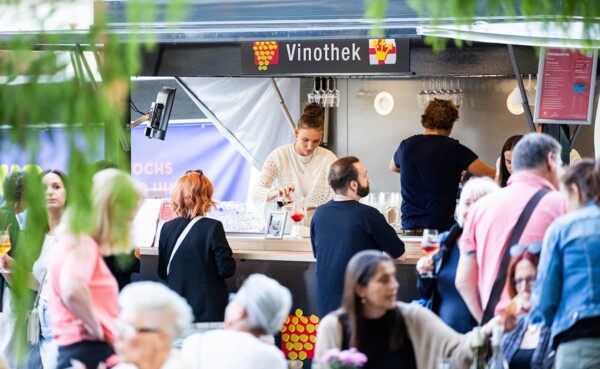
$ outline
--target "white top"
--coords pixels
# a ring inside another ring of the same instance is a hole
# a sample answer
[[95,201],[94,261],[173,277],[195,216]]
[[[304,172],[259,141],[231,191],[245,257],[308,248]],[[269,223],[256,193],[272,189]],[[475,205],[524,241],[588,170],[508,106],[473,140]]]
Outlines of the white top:
[[192,364],[192,368],[198,369],[287,369],[287,363],[282,352],[273,345],[268,344],[249,333],[232,330],[225,330],[219,329],[200,334],[194,334],[185,339],[181,351],[185,359]]
[[296,191],[306,197],[306,207],[315,207],[326,202],[333,197],[333,191],[329,185],[328,180],[329,169],[332,163],[337,160],[336,155],[330,151],[319,146],[312,155],[305,157],[298,154],[294,148],[294,144],[289,144],[280,147],[271,152],[265,161],[257,183],[254,189],[252,199],[258,208],[262,208],[266,202],[267,196],[274,184],[278,187],[294,185]]
[[[160,369],[191,369],[192,367],[179,351],[173,349],[168,359],[163,364]],[[136,365],[125,363],[117,364],[113,369],[137,369]]]
[[[47,273],[51,258],[52,250],[56,244],[56,237],[46,234],[39,257],[35,262],[33,266],[33,275],[40,285],[45,274]],[[41,291],[40,299],[45,301],[49,301],[49,296],[50,290],[43,287],[47,285],[48,280],[47,276],[44,282],[44,286],[40,286],[42,293]]]

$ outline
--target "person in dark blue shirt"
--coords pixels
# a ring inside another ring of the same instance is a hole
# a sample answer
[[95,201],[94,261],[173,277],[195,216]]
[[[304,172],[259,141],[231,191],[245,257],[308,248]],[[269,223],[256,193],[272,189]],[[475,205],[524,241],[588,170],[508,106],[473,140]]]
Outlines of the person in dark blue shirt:
[[454,223],[453,217],[456,204],[456,195],[462,172],[466,170],[474,176],[486,176],[494,178],[495,170],[480,160],[474,152],[454,139],[449,137],[454,124],[458,118],[458,107],[448,100],[435,99],[429,103],[421,117],[421,123],[425,129],[424,133],[410,137],[401,142],[390,163],[390,171],[401,173],[400,180],[402,199],[401,211],[402,215],[402,225],[405,235],[421,235],[423,229],[430,228],[442,231],[448,230]]
[[323,317],[340,306],[343,292],[344,280],[344,271],[349,260],[360,251],[371,249],[384,251],[395,258],[402,256],[405,250],[404,245],[394,230],[387,222],[383,215],[375,208],[359,203],[360,199],[368,195],[369,191],[369,181],[366,169],[357,157],[350,156],[339,159],[332,164],[329,175],[329,182],[335,193],[334,199],[318,207],[315,212],[310,226],[311,240],[314,255],[317,261],[317,295],[319,315]]

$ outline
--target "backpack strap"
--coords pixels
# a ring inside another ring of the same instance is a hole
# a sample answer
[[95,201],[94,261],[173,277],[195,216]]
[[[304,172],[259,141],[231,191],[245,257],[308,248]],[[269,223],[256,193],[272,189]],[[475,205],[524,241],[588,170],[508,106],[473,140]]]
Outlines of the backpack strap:
[[493,285],[488,302],[485,308],[481,324],[485,324],[494,317],[495,310],[505,286],[508,267],[511,258],[510,255],[510,247],[518,243],[525,228],[534,210],[540,201],[549,191],[546,189],[539,189],[528,202],[524,208],[507,242],[504,246],[504,251],[498,273]]

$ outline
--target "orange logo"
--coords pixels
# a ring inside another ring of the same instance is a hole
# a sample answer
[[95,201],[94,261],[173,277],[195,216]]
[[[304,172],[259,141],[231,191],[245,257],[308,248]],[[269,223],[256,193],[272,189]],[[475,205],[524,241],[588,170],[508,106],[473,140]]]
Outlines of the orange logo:
[[279,47],[277,41],[258,41],[253,43],[254,57],[254,62],[258,67],[258,71],[266,71],[269,65],[274,65],[278,64],[279,58]]

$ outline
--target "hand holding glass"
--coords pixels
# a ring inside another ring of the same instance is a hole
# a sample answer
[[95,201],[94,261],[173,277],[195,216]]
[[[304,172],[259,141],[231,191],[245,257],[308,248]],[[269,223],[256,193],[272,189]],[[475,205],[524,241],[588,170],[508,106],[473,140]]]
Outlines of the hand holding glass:
[[[424,229],[421,244],[421,249],[428,257],[432,257],[436,253],[438,252],[440,247],[439,240],[438,229]],[[422,276],[424,277],[429,278],[434,278],[433,273],[429,273]]]
[[300,198],[296,198],[292,204],[292,208],[290,218],[295,222],[294,226],[296,231],[296,238],[302,238],[300,231],[301,225],[298,223],[302,222],[306,215],[306,211],[305,202],[304,198],[298,197]]
[[[11,242],[10,237],[8,231],[5,231],[0,233],[0,255],[7,255],[11,248]],[[0,268],[0,273],[8,273],[9,271],[3,268]]]

